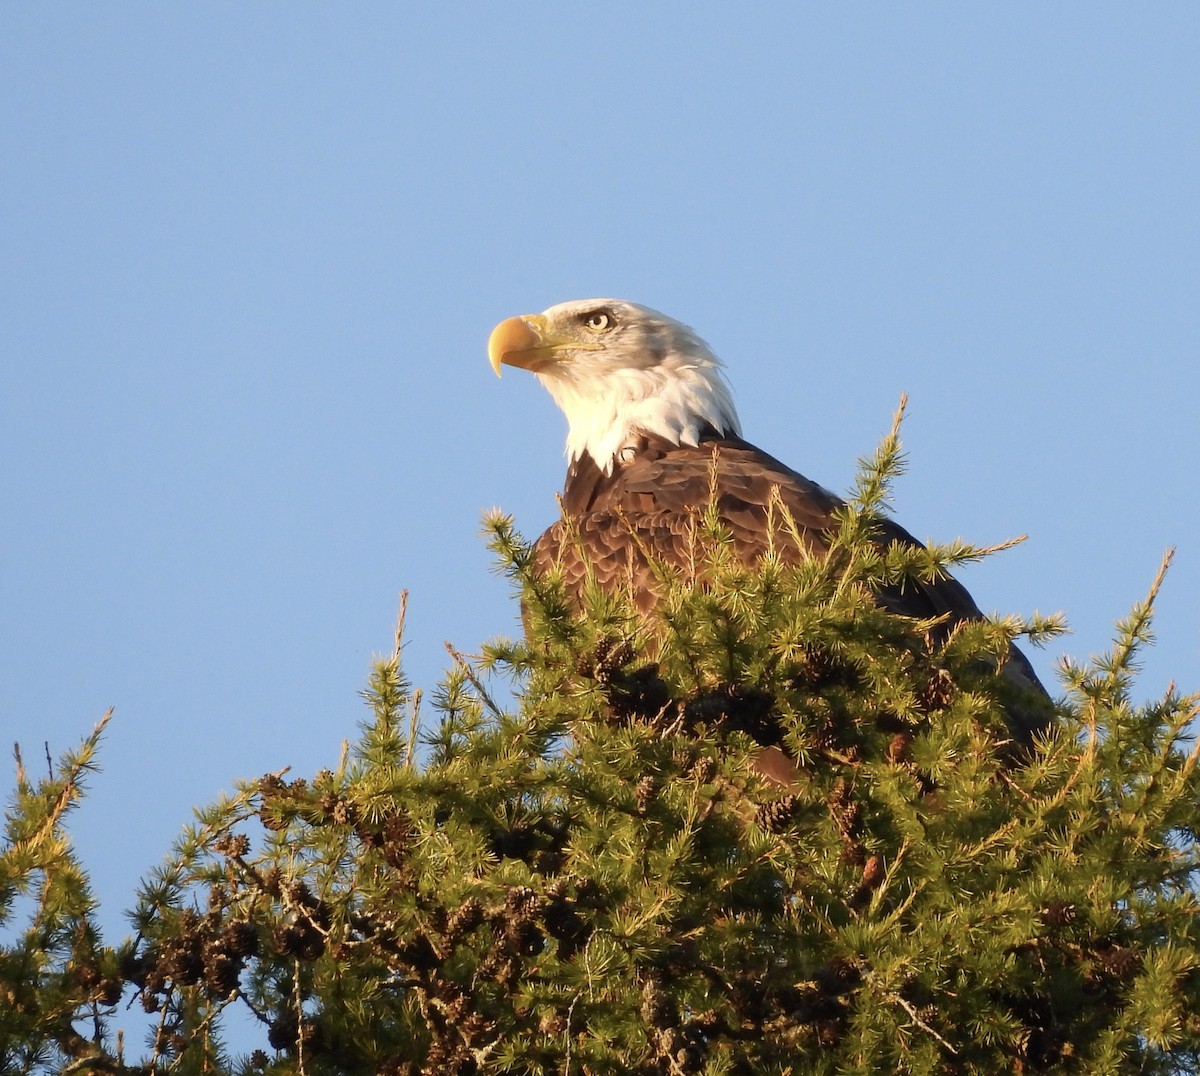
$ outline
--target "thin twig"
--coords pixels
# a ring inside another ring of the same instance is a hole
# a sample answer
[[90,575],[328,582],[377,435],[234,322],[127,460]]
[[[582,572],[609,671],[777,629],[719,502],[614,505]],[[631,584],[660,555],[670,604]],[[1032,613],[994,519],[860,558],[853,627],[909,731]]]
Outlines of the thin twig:
[[297,958],[294,962],[294,975],[293,982],[297,1027],[297,1066],[298,1076],[306,1076],[304,1049],[303,1002],[301,991],[301,970],[300,963]]
[[16,779],[18,789],[24,790],[27,785],[27,773],[23,761],[19,742],[14,742],[13,747],[13,751],[16,767]]
[[581,995],[576,993],[568,1009],[566,1023],[566,1028],[564,1032],[564,1038],[566,1042],[566,1053],[564,1063],[564,1076],[570,1076],[570,1072],[572,1057],[573,1036],[571,1034],[571,1023],[575,1006]]
[[923,1020],[908,1001],[898,994],[892,994],[891,997],[905,1010],[916,1025],[929,1034],[951,1054],[957,1056],[958,1052],[954,1047],[933,1028]]
[[503,712],[494,701],[476,674],[474,669],[463,654],[456,649],[451,642],[447,641],[443,644],[453,660],[461,669],[478,694],[481,700],[496,718],[503,718]]
[[422,692],[420,688],[415,688],[410,703],[410,724],[406,750],[405,766],[410,769],[414,766],[415,746],[419,734],[420,722],[420,708],[422,697]]
[[402,646],[407,609],[409,591],[405,589],[400,592],[399,599],[399,607],[394,638],[393,660],[399,661]]

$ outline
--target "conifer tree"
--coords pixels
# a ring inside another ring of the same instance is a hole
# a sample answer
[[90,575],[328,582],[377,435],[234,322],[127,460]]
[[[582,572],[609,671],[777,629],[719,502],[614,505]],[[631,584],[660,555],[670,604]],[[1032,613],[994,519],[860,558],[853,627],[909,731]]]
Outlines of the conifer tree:
[[[884,611],[872,596],[909,577],[927,578],[990,552],[961,544],[927,550],[878,546],[874,528],[901,460],[895,430],[864,468],[829,554],[798,565],[739,565],[714,508],[696,521],[696,549],[708,585],[694,588],[662,572],[663,599],[653,622],[636,616],[626,597],[592,590],[577,614],[555,578],[532,576],[530,548],[502,515],[487,520],[500,565],[524,596],[526,638],[490,643],[476,659],[457,654],[433,701],[437,721],[422,733],[421,699],[402,674],[400,642],[375,668],[365,694],[371,717],[336,767],[305,778],[279,771],[203,811],[138,897],[135,937],[122,952],[101,949],[83,974],[76,940],[30,975],[6,949],[3,977],[80,1027],[101,1071],[139,1071],[113,1048],[119,984],[155,1019],[140,1072],[276,1074],[627,1073],[666,1074],[1195,1072],[1200,1062],[1200,949],[1197,749],[1189,731],[1199,699],[1172,691],[1146,706],[1133,703],[1133,677],[1159,583],[1119,626],[1112,652],[1086,665],[1065,662],[1053,728],[1027,751],[1008,741],[1001,665],[1014,638],[1051,639],[1062,627],[1054,618],[1005,618],[943,631]],[[18,854],[53,814],[54,788],[22,792],[11,814],[3,900],[30,864]],[[33,1071],[66,1041],[30,1021],[0,1026],[31,1050],[12,1071]],[[763,743],[780,741],[798,769],[786,788],[765,779],[752,764]],[[252,1013],[260,1044],[234,1057],[221,1036],[231,1010]],[[56,938],[78,934],[83,909],[60,909]]]
[[103,945],[95,923],[96,906],[84,870],[72,848],[64,823],[83,795],[86,776],[94,770],[97,747],[112,712],[106,714],[77,751],[67,753],[40,782],[31,781],[18,747],[16,751],[16,782],[0,856],[0,1073],[91,1071],[115,1071],[120,1050],[107,1038],[104,1016],[119,1000],[124,984],[119,963],[131,946],[119,951]]

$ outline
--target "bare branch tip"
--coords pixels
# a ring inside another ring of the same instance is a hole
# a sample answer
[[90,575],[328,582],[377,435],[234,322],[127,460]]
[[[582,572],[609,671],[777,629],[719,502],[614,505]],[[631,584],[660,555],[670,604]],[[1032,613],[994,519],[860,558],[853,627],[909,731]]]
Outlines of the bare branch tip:
[[1148,604],[1154,605],[1160,590],[1173,561],[1177,548],[1171,545],[1165,552],[1147,597]]
[[406,619],[409,591],[405,588],[399,593],[399,606],[394,638],[393,660],[398,660],[401,652]]

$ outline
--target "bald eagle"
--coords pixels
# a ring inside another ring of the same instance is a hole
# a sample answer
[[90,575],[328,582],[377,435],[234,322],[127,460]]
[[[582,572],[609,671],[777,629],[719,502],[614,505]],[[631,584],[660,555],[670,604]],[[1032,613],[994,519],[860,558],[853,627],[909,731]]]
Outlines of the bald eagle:
[[[647,613],[657,602],[657,590],[646,552],[661,563],[682,568],[688,563],[695,518],[715,494],[719,512],[742,562],[753,564],[767,552],[772,498],[777,498],[789,511],[808,550],[791,549],[792,558],[824,551],[842,500],[745,440],[720,361],[692,329],[648,307],[611,298],[560,303],[539,314],[508,318],[493,329],[487,350],[497,376],[503,364],[532,371],[566,415],[568,471],[562,497],[563,517],[538,538],[533,551],[536,572],[560,565],[568,592],[578,599],[589,569],[602,587],[630,587],[638,608]],[[963,621],[984,618],[965,587],[945,574],[935,582],[912,582],[876,595],[885,609],[914,618],[941,618],[946,630]],[[1026,745],[1047,725],[1048,697],[1026,657],[1013,646],[1002,673],[1033,705],[1011,706],[1007,718],[1014,741]],[[879,542],[919,546],[917,539],[888,518],[878,519]]]

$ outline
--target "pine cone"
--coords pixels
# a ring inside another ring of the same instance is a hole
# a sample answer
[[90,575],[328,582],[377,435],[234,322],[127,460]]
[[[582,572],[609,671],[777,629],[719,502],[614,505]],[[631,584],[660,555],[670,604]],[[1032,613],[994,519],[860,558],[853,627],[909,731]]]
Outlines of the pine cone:
[[245,921],[232,921],[225,927],[222,937],[225,946],[230,953],[236,956],[243,957],[253,956],[258,950],[258,934],[253,925]]
[[862,964],[860,960],[838,956],[831,959],[828,964],[817,972],[814,977],[819,987],[826,996],[839,997],[853,989],[862,980]]
[[579,670],[580,674],[591,678],[602,684],[608,684],[619,671],[633,659],[633,650],[625,640],[608,637],[598,641],[590,662],[583,663]]
[[220,999],[226,998],[238,987],[242,961],[234,959],[218,942],[211,942],[205,947],[204,958],[204,983],[212,997]]
[[472,898],[465,901],[448,919],[445,932],[447,941],[453,944],[472,931],[483,921],[484,913],[481,904],[476,900]]
[[1099,957],[1098,964],[1099,970],[1104,974],[1120,982],[1124,983],[1136,977],[1143,970],[1143,959],[1134,949],[1122,946],[1116,946]]
[[771,833],[782,833],[789,825],[795,815],[796,807],[799,801],[795,795],[787,795],[778,799],[764,803],[760,803],[756,809],[756,821],[764,829]]
[[231,858],[244,857],[249,852],[251,845],[249,837],[243,834],[227,834],[214,842],[213,848],[216,853]]
[[894,765],[899,764],[907,759],[912,741],[912,735],[906,732],[901,732],[894,735],[886,750],[886,760]]
[[272,933],[272,945],[282,955],[292,956],[305,961],[317,960],[323,953],[325,948],[325,938],[309,920],[299,920],[293,923],[277,926]]
[[512,915],[518,918],[527,919],[537,914],[540,901],[534,890],[525,886],[516,886],[509,890],[505,900],[505,908]]
[[1075,922],[1078,916],[1078,908],[1074,903],[1063,901],[1051,901],[1040,911],[1040,918],[1044,925],[1052,930],[1057,930],[1070,925]]
[[860,885],[863,890],[872,891],[879,886],[885,875],[883,860],[880,855],[871,855],[864,866]]
[[268,1026],[268,1044],[277,1051],[291,1050],[297,1045],[299,1031],[297,1019],[293,1012],[289,1011],[280,1016]]
[[922,711],[926,713],[937,710],[943,710],[953,701],[955,686],[953,678],[947,670],[939,667],[931,671],[929,676],[918,697],[917,701]]
[[95,998],[102,1007],[114,1007],[120,1000],[125,986],[120,978],[104,978],[97,984]]

